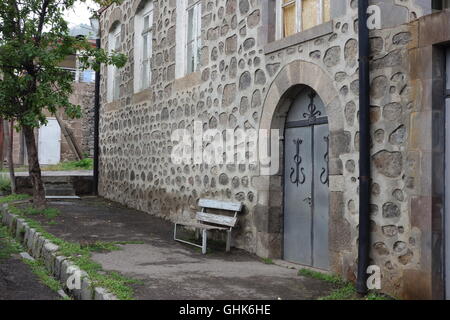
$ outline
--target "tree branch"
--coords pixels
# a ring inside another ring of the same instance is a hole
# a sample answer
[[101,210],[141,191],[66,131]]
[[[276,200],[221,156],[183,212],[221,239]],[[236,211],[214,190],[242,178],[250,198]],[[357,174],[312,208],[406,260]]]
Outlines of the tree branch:
[[44,28],[45,19],[47,14],[47,10],[50,3],[50,0],[44,0],[42,7],[42,9],[39,15],[39,20],[36,38],[36,44],[39,44],[41,40],[42,36],[43,26]]

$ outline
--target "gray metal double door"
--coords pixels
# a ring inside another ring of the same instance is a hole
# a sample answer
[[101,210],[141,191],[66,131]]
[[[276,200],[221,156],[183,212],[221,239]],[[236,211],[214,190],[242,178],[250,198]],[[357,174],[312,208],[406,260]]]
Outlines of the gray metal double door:
[[322,100],[309,88],[303,91],[296,99],[292,105],[287,119],[285,132],[284,179],[284,260],[323,269],[329,269],[328,231],[329,227],[329,179],[328,166],[329,132],[327,119]]

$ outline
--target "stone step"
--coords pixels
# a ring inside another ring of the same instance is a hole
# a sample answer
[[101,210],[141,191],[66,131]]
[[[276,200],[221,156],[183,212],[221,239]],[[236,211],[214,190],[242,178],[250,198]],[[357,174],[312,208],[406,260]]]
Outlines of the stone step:
[[69,183],[71,182],[70,177],[64,176],[43,176],[42,179],[45,185],[46,184],[56,184],[65,183]]
[[47,188],[49,187],[44,187],[46,196],[75,196],[75,190],[71,187],[60,187],[54,188],[56,187]]

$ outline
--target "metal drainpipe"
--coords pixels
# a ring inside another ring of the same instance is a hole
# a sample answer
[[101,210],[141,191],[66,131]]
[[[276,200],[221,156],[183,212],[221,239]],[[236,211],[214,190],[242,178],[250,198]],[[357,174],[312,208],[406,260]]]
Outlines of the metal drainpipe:
[[[94,119],[94,152],[93,175],[93,189],[94,195],[98,195],[99,166],[99,122],[100,100],[100,71],[96,71],[95,76],[95,96]],[[96,46],[99,50],[101,47],[101,42],[100,29],[99,31],[98,37],[96,40]]]
[[359,168],[360,172],[359,183],[359,230],[358,253],[358,264],[356,290],[359,294],[363,294],[367,293],[367,274],[366,272],[369,265],[370,245],[370,199],[371,179],[370,156],[370,94],[369,57],[370,53],[369,32],[367,25],[367,16],[368,0],[359,0],[358,8],[359,52],[359,117],[360,135]]

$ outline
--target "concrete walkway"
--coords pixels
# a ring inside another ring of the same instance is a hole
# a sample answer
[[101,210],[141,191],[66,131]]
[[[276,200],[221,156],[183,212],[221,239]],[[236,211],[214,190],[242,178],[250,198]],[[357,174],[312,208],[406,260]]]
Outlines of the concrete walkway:
[[144,244],[130,244],[122,245],[123,250],[106,253],[97,253],[93,255],[94,260],[100,263],[105,270],[117,271],[133,278],[141,280],[142,284],[134,285],[136,299],[315,299],[329,294],[333,288],[330,284],[321,281],[297,276],[297,269],[291,269],[272,264],[265,264],[257,257],[237,249],[232,249],[231,253],[225,253],[222,248],[203,255],[196,248],[172,241],[173,224],[169,222],[138,211],[126,208],[115,203],[92,197],[81,200],[53,202],[50,205],[61,210],[61,215],[55,219],[56,224],[45,225],[45,218],[40,218],[48,231],[66,240],[86,242],[97,241],[142,241]]

